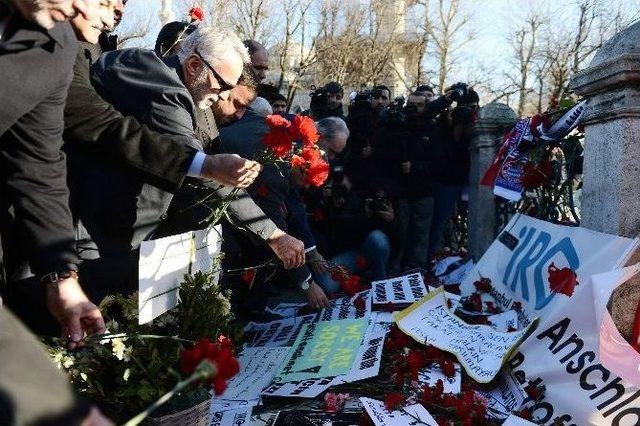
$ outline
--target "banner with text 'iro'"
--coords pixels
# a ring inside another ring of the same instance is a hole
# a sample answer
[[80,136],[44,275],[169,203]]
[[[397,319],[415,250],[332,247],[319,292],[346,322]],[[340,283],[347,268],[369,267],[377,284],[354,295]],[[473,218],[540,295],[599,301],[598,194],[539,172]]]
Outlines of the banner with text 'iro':
[[[531,408],[535,423],[550,425],[557,421],[567,425],[635,425],[640,423],[640,390],[624,382],[600,364],[598,353],[598,337],[591,276],[618,268],[628,260],[638,246],[638,240],[599,233],[582,228],[556,225],[518,214],[513,218],[461,284],[462,296],[470,295],[475,289],[473,283],[481,277],[491,278],[492,289],[490,295],[494,303],[505,311],[512,309],[519,311],[519,322],[524,325],[534,318],[539,318],[537,329],[523,343],[507,364],[521,383],[533,381],[546,386],[545,397]],[[577,280],[565,279],[572,271],[577,275]],[[550,281],[550,275],[559,275],[559,270],[565,275]]]

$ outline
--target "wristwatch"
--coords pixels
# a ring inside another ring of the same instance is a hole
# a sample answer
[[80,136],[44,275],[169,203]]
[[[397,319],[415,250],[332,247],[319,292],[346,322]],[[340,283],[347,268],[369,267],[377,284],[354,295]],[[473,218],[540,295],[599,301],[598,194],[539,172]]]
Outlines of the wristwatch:
[[300,288],[304,291],[306,291],[309,289],[310,285],[310,283],[311,279],[306,279],[300,284]]
[[58,283],[58,282],[69,278],[73,278],[78,279],[78,274],[77,270],[70,269],[68,270],[64,270],[52,272],[41,277],[40,280],[41,284],[45,285]]

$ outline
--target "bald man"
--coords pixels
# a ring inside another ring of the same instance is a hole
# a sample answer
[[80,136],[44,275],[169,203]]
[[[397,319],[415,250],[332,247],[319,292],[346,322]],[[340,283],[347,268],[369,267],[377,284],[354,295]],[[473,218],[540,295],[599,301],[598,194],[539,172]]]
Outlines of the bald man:
[[258,78],[258,83],[260,83],[266,78],[266,74],[269,69],[269,54],[265,47],[260,43],[254,40],[245,40],[243,43],[247,48],[249,52],[251,64]]

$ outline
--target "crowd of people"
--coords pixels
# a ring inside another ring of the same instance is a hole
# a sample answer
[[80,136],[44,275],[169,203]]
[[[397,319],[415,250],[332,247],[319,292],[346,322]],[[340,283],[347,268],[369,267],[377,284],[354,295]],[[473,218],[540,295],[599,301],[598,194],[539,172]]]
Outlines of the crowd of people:
[[464,84],[454,85],[439,97],[430,86],[419,86],[405,100],[396,98],[387,86],[377,86],[345,98],[342,85],[333,81],[312,92],[310,109],[302,113],[314,118],[320,137],[318,144],[332,168],[325,186],[310,189],[298,171],[254,161],[264,149],[263,138],[269,131],[265,117],[276,113],[288,117],[288,98],[264,83],[269,67],[269,52],[256,40],[241,41],[232,30],[193,21],[168,23],[158,34],[155,49],[117,49],[117,38],[111,33],[126,13],[126,0],[0,0],[0,231],[3,272],[1,322],[15,324],[11,311],[37,335],[62,335],[72,346],[81,345],[84,336],[106,331],[98,303],[107,294],[136,292],[140,242],[202,228],[211,210],[197,201],[212,191],[221,201],[232,197],[223,226],[223,270],[246,270],[277,258],[280,268],[258,268],[247,286],[245,275],[222,274],[223,283],[233,290],[234,311],[239,318],[267,321],[266,297],[286,285],[304,292],[311,308],[323,308],[341,287],[330,270],[336,265],[369,281],[415,268],[426,269],[441,245],[445,226],[466,187],[469,165],[468,142],[478,108],[478,95]]

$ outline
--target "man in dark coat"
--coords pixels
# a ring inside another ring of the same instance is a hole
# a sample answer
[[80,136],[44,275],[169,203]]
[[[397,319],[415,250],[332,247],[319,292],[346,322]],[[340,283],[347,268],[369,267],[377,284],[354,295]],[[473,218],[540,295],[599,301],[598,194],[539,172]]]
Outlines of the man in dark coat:
[[[104,332],[104,322],[98,309],[86,296],[79,284],[77,273],[77,259],[73,246],[74,233],[68,202],[69,193],[66,184],[66,167],[64,154],[60,150],[62,144],[63,110],[77,48],[75,36],[69,24],[54,22],[68,19],[78,12],[87,12],[85,2],[63,1],[53,3],[24,0],[0,0],[0,77],[3,87],[0,98],[0,216],[4,263],[11,267],[15,259],[28,259],[32,269],[46,286],[46,299],[49,309],[62,326],[64,337],[70,337],[72,342],[81,341],[83,332]],[[13,290],[7,285],[4,294]]]

